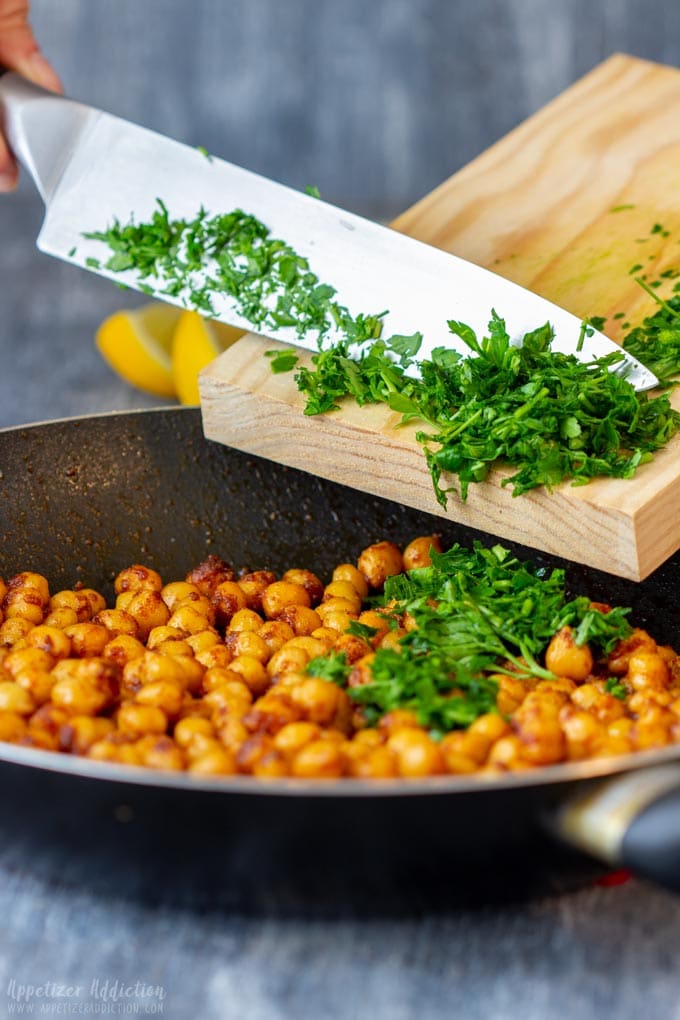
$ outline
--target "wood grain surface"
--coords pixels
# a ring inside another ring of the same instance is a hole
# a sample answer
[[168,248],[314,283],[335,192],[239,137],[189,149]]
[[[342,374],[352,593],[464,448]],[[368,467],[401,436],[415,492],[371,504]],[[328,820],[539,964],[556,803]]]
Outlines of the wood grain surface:
[[[680,262],[680,71],[617,54],[596,69],[397,219],[395,228],[486,266],[581,315],[606,315],[609,320],[606,330],[616,340],[622,321],[610,318],[622,311],[633,323],[652,310],[653,302],[628,273],[640,261],[653,276]],[[347,400],[337,413],[305,418],[292,374],[273,376],[262,353],[276,345],[249,334],[213,363],[201,377],[201,394],[207,437],[478,528],[635,580],[642,579],[680,547],[680,435],[631,481],[602,479],[580,488],[565,483],[551,493],[541,489],[515,499],[502,482],[511,472],[500,467],[485,483],[472,487],[466,504],[452,496],[445,512],[438,506],[414,427],[397,428],[399,416],[383,407],[358,407]],[[651,232],[661,222],[665,232]]]

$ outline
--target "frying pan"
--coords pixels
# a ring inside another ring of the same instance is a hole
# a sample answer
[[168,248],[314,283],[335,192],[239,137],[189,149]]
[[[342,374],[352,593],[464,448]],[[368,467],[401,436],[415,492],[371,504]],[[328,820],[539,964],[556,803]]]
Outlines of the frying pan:
[[[200,778],[113,765],[0,743],[0,829],[4,863],[116,895],[232,908],[292,912],[426,909],[561,891],[592,879],[614,863],[680,890],[680,749],[670,748],[613,759],[568,764],[491,779],[444,777],[404,782],[254,780],[249,777]],[[115,573],[135,561],[156,568],[166,580],[179,578],[212,551],[238,567],[281,571],[297,564],[327,577],[335,563],[355,559],[364,546],[385,537],[404,544],[416,535],[438,531],[445,545],[489,536],[209,442],[203,437],[199,410],[174,408],[73,419],[0,431],[0,575],[7,577],[26,568],[47,575],[53,592],[81,581],[112,598]],[[640,586],[514,546],[520,556],[566,569],[570,589],[603,601],[634,606],[634,621],[665,642],[678,641],[678,556]]]

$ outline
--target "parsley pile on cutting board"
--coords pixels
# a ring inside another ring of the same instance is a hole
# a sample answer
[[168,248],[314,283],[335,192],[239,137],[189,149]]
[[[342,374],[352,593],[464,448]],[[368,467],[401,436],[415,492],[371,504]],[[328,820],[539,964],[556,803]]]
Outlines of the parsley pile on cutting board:
[[[455,545],[445,553],[431,552],[432,565],[388,578],[376,605],[397,627],[408,613],[413,627],[400,640],[398,649],[378,648],[370,665],[371,682],[347,688],[349,696],[362,707],[367,723],[373,725],[382,715],[396,708],[413,710],[420,724],[436,735],[468,726],[480,715],[495,710],[498,684],[493,674],[504,673],[521,678],[555,678],[542,664],[542,656],[552,636],[565,624],[572,627],[577,645],[588,643],[595,652],[607,653],[632,630],[626,618],[630,610],[616,607],[605,613],[594,607],[587,597],[567,598],[563,569],[545,570],[521,561],[499,544],[488,549],[478,542],[470,549]],[[341,652],[315,658],[308,666],[308,672],[346,687],[352,669]],[[369,640],[377,631],[356,623],[349,630]]]
[[[423,448],[438,501],[444,507],[451,491],[466,499],[470,484],[485,480],[494,462],[501,461],[517,470],[504,481],[516,496],[542,485],[549,489],[566,479],[581,485],[596,477],[628,478],[680,429],[680,418],[665,395],[649,397],[609,370],[624,357],[616,352],[589,364],[550,350],[552,332],[548,323],[525,335],[520,345],[512,343],[501,317],[493,311],[486,336],[478,338],[466,324],[450,320],[449,328],[471,351],[466,359],[450,348],[436,348],[428,360],[417,361],[422,335],[381,337],[382,314],[352,314],[335,300],[335,289],[312,273],[308,260],[271,234],[262,221],[240,210],[212,216],[202,209],[191,219],[172,219],[160,199],[149,223],[115,223],[106,230],[84,235],[106,244],[112,253],[102,267],[114,272],[135,271],[141,291],[171,297],[208,316],[215,313],[214,299],[227,294],[234,299],[240,315],[256,328],[291,327],[300,335],[316,332],[320,351],[312,356],[313,368],[299,366],[295,352],[270,352],[273,372],[296,370],[296,383],[306,397],[305,414],[314,415],[335,409],[345,397],[362,404],[384,403],[402,415],[402,421],[423,423],[415,437]],[[673,298],[644,327],[644,335],[630,334],[625,346],[665,379],[672,367],[668,362],[668,330],[676,330],[680,299]],[[458,480],[456,485],[443,485],[443,476]],[[100,260],[89,258],[87,264],[100,269]],[[650,358],[660,345],[666,353]],[[680,357],[679,339],[674,361]],[[415,365],[420,377],[411,377]]]

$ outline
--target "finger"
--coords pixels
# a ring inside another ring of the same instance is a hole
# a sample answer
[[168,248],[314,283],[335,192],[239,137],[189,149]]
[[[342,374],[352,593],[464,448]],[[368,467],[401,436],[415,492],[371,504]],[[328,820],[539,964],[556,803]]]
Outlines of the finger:
[[14,70],[36,84],[54,92],[63,93],[64,89],[61,80],[49,62],[37,48],[33,53],[16,60]]
[[16,186],[18,178],[18,171],[17,166],[1,134],[0,137],[0,192],[5,192],[13,190]]
[[24,19],[26,15],[25,5],[21,4],[11,12],[3,12],[0,0],[0,64],[21,74],[29,80],[50,90],[62,92],[63,88],[61,81],[49,62],[41,52],[30,27]]

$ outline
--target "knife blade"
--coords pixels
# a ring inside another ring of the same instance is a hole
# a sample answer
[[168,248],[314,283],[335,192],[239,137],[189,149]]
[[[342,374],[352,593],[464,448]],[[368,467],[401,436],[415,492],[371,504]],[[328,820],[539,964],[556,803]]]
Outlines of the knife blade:
[[[450,318],[468,324],[480,337],[484,335],[493,309],[503,318],[513,341],[549,321],[554,331],[553,350],[575,354],[586,362],[622,349],[598,330],[583,338],[581,320],[555,304],[494,273],[444,251],[261,176],[152,131],[79,102],[51,94],[11,72],[0,78],[0,113],[11,148],[33,178],[47,209],[36,245],[43,252],[138,290],[140,281],[134,272],[112,272],[101,260],[101,243],[84,237],[85,232],[103,230],[115,219],[143,223],[152,216],[160,197],[173,218],[194,218],[201,207],[213,215],[239,208],[263,221],[271,233],[306,258],[318,279],[335,287],[337,301],[353,313],[385,313],[382,335],[423,333],[419,359],[427,358],[434,347],[445,346],[470,354],[463,341],[448,332]],[[290,325],[257,329],[261,335],[311,350],[319,348],[317,332],[301,335]],[[653,388],[659,380],[638,361],[627,355],[617,368],[639,391]],[[214,318],[245,330],[253,328],[230,295],[222,293],[214,304]],[[181,298],[157,293],[156,297],[181,305]]]

